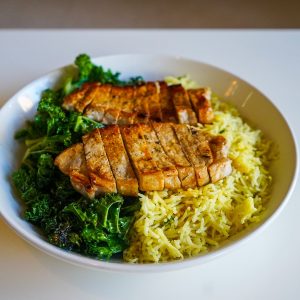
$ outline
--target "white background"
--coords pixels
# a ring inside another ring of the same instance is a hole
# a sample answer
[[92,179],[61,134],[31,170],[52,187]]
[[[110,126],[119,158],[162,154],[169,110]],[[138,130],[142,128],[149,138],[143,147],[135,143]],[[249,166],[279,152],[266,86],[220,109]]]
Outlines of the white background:
[[[258,236],[236,250],[207,264],[180,271],[157,274],[120,274],[91,270],[71,265],[53,258],[35,249],[20,238],[0,219],[0,299],[7,300],[29,299],[33,300],[54,299],[129,299],[252,299],[300,299],[300,184],[298,184],[288,204],[276,220]],[[41,31],[1,31],[0,33],[0,103],[2,104],[25,84],[53,69],[71,63],[78,54],[84,52],[94,56],[123,53],[162,53],[178,55],[203,61],[225,69],[241,77],[255,86],[270,98],[287,118],[297,137],[300,142],[300,30],[247,31],[243,30],[175,30],[171,31],[161,30],[111,31],[107,30]]]

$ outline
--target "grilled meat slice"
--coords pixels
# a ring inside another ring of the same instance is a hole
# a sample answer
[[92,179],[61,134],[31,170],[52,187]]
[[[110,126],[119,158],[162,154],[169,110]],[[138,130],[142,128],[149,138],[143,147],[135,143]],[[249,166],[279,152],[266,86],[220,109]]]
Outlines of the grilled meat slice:
[[134,119],[134,111],[133,113],[134,107],[134,106],[135,86],[126,86],[122,88],[124,89],[124,91],[122,96],[121,103],[120,102],[121,109],[117,123],[121,125],[130,124],[132,124]]
[[149,117],[151,120],[152,121],[160,122],[163,120],[162,115],[162,113],[160,99],[158,91],[158,83],[151,82],[147,82],[149,83],[146,83],[147,89],[147,96],[145,100],[146,101],[149,103]]
[[190,98],[193,108],[196,113],[198,120],[199,123],[205,124],[212,123],[214,116],[213,111],[210,100],[211,96],[211,92],[209,89],[205,88],[201,88],[197,89],[192,89],[188,90],[188,94]]
[[175,108],[167,85],[166,82],[161,81],[160,83],[159,81],[159,94],[161,107],[162,113],[162,118],[163,122],[167,122],[178,123],[177,119],[176,114]]
[[173,128],[174,128],[179,141],[186,156],[190,162],[194,167],[196,175],[197,181],[198,186],[202,186],[210,182],[210,180],[206,164],[206,162],[198,148],[199,147],[198,143],[194,143],[196,139],[192,136],[190,129],[186,125],[182,124],[173,124]]
[[81,88],[76,90],[65,97],[62,105],[66,110],[75,111],[77,111],[77,103],[83,99],[88,91],[89,90],[90,90],[92,84],[88,83],[84,83]]
[[160,143],[154,130],[150,124],[140,124],[139,127],[141,133],[142,133],[143,137],[147,143],[148,148],[151,152],[151,155],[157,166],[163,173],[164,177],[164,188],[171,190],[179,189],[182,186],[178,177],[178,172],[172,161],[169,159]]
[[99,130],[100,129],[96,129],[82,137],[86,159],[88,174],[96,190],[96,195],[103,193],[117,192],[115,179],[112,173]]
[[102,121],[105,124],[116,124],[121,110],[121,100],[123,95],[123,91],[124,91],[123,87],[117,86],[112,86],[111,91],[111,96],[110,100],[108,104],[108,108],[106,109],[105,114]]
[[124,143],[126,147],[127,152],[130,158],[132,163],[139,182],[139,186],[140,190],[145,191],[164,190],[164,177],[162,172],[157,166],[152,156],[149,148],[140,131],[139,124],[135,124],[130,126],[121,127],[121,131]]
[[187,92],[182,86],[183,85],[171,85],[173,86],[169,86],[169,89],[174,106],[177,113],[177,117],[180,123],[192,124],[192,125],[197,123],[197,120],[196,115],[191,106],[191,105]]
[[66,175],[70,176],[70,180],[75,190],[92,199],[95,195],[95,190],[89,178],[86,164],[86,160],[82,142],[77,144],[73,145],[65,150],[56,157],[54,164]]
[[165,152],[177,168],[178,172],[178,176],[181,182],[182,188],[186,189],[187,188],[193,188],[197,186],[194,168],[189,162],[186,157],[182,149],[175,133],[171,124],[169,123],[153,123],[153,127],[163,148]]
[[110,102],[111,96],[111,90],[112,86],[108,84],[102,84],[104,85],[96,86],[95,89],[95,94],[92,101],[86,108],[84,112],[84,116],[85,115],[91,119],[96,121],[101,122],[105,113],[106,109],[107,109]]
[[148,101],[145,101],[147,93],[147,88],[146,84],[142,84],[137,86],[136,87],[134,99],[134,118],[133,123],[137,124],[138,123],[147,123],[149,120],[149,105]]
[[113,125],[100,129],[100,133],[103,141],[104,146],[110,165],[116,181],[118,193],[129,196],[138,196],[138,182],[132,168],[126,151],[123,142],[119,128],[117,125]]
[[214,160],[212,164],[210,165],[208,169],[212,183],[214,183],[224,178],[229,175],[232,171],[231,160],[227,157],[229,150],[229,146],[226,140],[223,136],[215,136],[209,138],[209,143],[213,156]]

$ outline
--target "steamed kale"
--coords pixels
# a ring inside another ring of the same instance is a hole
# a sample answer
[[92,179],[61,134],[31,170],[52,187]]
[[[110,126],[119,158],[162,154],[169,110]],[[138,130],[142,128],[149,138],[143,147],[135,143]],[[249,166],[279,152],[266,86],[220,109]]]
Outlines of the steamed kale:
[[105,70],[100,66],[94,65],[85,53],[76,57],[75,64],[78,68],[78,74],[73,78],[69,78],[60,90],[45,90],[42,94],[35,117],[15,134],[15,138],[23,142],[27,147],[20,168],[12,174],[14,184],[26,206],[24,214],[25,219],[41,228],[50,242],[59,247],[102,259],[108,258],[115,254],[123,251],[128,246],[127,235],[128,231],[133,221],[134,212],[140,207],[136,198],[126,198],[116,194],[110,194],[91,200],[85,198],[73,189],[68,177],[61,173],[54,165],[55,156],[69,146],[80,141],[82,136],[95,128],[101,128],[103,124],[91,120],[79,113],[64,110],[61,105],[64,97],[73,90],[80,87],[84,82],[95,82],[110,83],[115,85],[138,84],[142,82],[142,77],[131,78],[127,83],[119,79],[120,74]]

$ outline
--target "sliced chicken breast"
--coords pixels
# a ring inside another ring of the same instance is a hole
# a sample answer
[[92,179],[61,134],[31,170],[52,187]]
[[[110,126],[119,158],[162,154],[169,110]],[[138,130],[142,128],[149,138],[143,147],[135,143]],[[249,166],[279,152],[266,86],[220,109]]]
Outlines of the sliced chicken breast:
[[187,188],[193,188],[197,186],[194,168],[189,162],[186,157],[182,149],[175,133],[171,124],[169,123],[153,123],[152,125],[165,152],[174,164],[178,171],[178,176],[180,180],[182,188],[186,189]]
[[117,192],[116,183],[112,172],[110,166],[103,143],[99,130],[100,129],[95,129],[90,133],[82,137],[86,159],[88,174],[90,178],[92,183],[96,190],[96,195],[103,193]]
[[158,87],[158,83],[151,82],[147,82],[146,84],[147,90],[147,96],[145,100],[146,101],[149,103],[149,117],[151,120],[152,121],[160,122],[163,120],[162,116],[162,112],[160,100]]
[[138,182],[136,178],[135,174],[132,168],[126,151],[123,142],[119,128],[117,125],[113,125],[100,129],[100,133],[103,141],[104,146],[111,168],[116,181],[117,187],[118,192],[123,195],[132,196],[138,196]]
[[95,89],[95,94],[91,103],[85,108],[84,115],[85,115],[91,119],[100,122],[103,120],[103,117],[107,108],[108,108],[111,98],[111,90],[112,86],[108,84],[102,84],[104,85],[96,86]]
[[167,122],[178,123],[177,119],[176,114],[175,108],[167,85],[166,82],[161,81],[160,83],[159,81],[159,94],[161,107],[162,113],[162,118],[163,122]]
[[164,189],[164,176],[162,172],[158,167],[152,156],[149,148],[140,131],[138,123],[133,125],[122,127],[121,128],[122,137],[127,151],[133,166],[139,182],[139,186],[140,190],[145,191],[159,191]]
[[212,123],[214,116],[214,115],[210,100],[211,96],[211,91],[207,88],[202,88],[198,89],[192,89],[188,90],[188,94],[192,104],[193,108],[196,113],[199,123],[205,124]]
[[171,98],[175,107],[175,109],[177,113],[177,117],[180,123],[192,124],[196,124],[197,120],[196,115],[192,108],[187,92],[181,85],[173,85],[168,87],[168,88],[170,92]]
[[181,187],[181,183],[178,177],[178,172],[174,164],[165,152],[158,139],[156,133],[150,124],[140,124],[139,127],[141,133],[144,139],[147,143],[148,148],[151,152],[151,155],[157,166],[163,173],[164,177],[164,188],[171,190],[179,189]]
[[189,161],[194,167],[198,186],[202,186],[210,182],[210,180],[205,160],[203,158],[198,148],[198,144],[199,143],[195,144],[195,140],[192,135],[189,129],[186,125],[180,124],[173,124],[173,128],[174,128],[178,139],[186,156]]
[[58,155],[55,160],[54,163],[64,174],[70,176],[70,180],[75,190],[88,197],[92,199],[95,195],[95,189],[89,178],[87,168],[85,155],[82,143],[78,143],[68,148]]

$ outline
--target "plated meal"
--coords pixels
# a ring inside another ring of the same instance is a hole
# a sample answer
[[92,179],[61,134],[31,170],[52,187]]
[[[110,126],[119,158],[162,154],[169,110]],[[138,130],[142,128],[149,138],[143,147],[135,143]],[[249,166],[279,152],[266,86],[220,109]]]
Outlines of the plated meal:
[[270,163],[275,157],[271,141],[265,138],[261,130],[251,127],[240,115],[237,109],[214,94],[214,87],[201,86],[201,82],[195,82],[187,76],[177,77],[171,76],[148,81],[139,76],[122,81],[119,74],[93,64],[87,55],[79,55],[75,61],[79,74],[65,79],[59,89],[48,89],[43,92],[34,117],[14,136],[26,146],[21,166],[12,175],[15,186],[26,206],[24,218],[39,228],[50,243],[67,250],[101,260],[117,257],[131,263],[153,263],[179,260],[212,251],[237,234],[245,230],[252,224],[260,222],[270,198],[272,186]]

